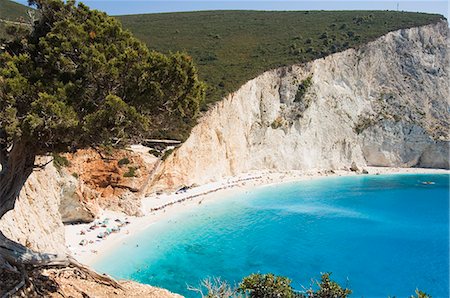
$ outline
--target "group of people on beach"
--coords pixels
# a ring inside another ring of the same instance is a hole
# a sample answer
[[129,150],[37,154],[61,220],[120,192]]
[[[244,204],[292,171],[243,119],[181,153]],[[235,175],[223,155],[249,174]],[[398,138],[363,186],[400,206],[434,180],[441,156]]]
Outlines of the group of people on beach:
[[[258,177],[254,177],[244,178],[236,181],[232,184],[213,189],[208,191],[193,195],[178,199],[179,200],[172,201],[160,206],[153,208],[150,209],[150,212],[153,212],[165,209],[166,207],[189,200],[212,193],[219,191],[224,189],[233,187],[237,185],[237,183],[246,181],[251,180],[261,179],[262,177],[260,176]],[[179,194],[184,193],[190,188],[185,186],[176,191],[175,194]],[[199,205],[201,202],[200,200]]]
[[[94,243],[99,242],[106,238],[111,234],[120,232],[122,228],[130,223],[126,217],[123,221],[119,219],[114,219],[115,225],[110,226],[110,218],[106,218],[101,221],[95,221],[88,229],[80,231],[79,235],[86,235],[86,233],[94,232],[98,229],[104,228],[104,230],[99,232],[96,236],[97,240],[89,240],[85,238],[80,241],[78,245],[83,246]],[[159,211],[164,209],[167,207],[193,199],[202,196],[222,190],[229,188],[235,187],[240,183],[251,180],[257,180],[263,177],[259,176],[257,177],[248,177],[233,181],[233,182],[214,189],[180,198],[149,210],[151,212]],[[180,194],[185,193],[191,188],[185,186],[176,191],[175,194]],[[200,200],[199,204],[202,202]]]
[[[115,219],[115,225],[110,227],[108,226],[109,224],[110,219],[106,217],[103,221],[95,222],[86,230],[82,230],[80,231],[80,235],[86,235],[86,233],[94,231],[100,228],[105,228],[105,230],[97,234],[98,241],[105,238],[111,234],[120,232],[121,228],[131,223],[126,219],[123,221],[119,219]],[[93,244],[95,242],[92,240],[82,239],[79,244],[81,246],[85,246],[89,244]]]

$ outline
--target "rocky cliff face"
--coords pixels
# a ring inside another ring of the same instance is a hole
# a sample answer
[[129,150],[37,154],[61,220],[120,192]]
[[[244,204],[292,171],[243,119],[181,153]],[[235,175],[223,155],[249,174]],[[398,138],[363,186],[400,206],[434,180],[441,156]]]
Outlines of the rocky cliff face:
[[203,183],[216,180],[222,177],[255,170],[330,169],[347,167],[353,162],[359,165],[408,167],[415,166],[449,168],[449,101],[449,65],[448,42],[449,30],[446,21],[435,24],[392,32],[358,49],[352,49],[301,65],[296,65],[267,72],[250,81],[211,109],[193,130],[189,138],[161,167],[153,184],[153,189]]
[[0,219],[0,230],[9,238],[37,251],[48,252],[60,252],[66,250],[63,223],[82,222],[90,222],[94,220],[102,209],[122,211],[130,215],[141,215],[140,205],[149,174],[158,159],[148,153],[148,148],[135,146],[132,150],[118,150],[103,158],[95,150],[81,150],[73,154],[66,154],[68,164],[56,169],[53,162],[48,163],[52,157],[39,157],[35,164],[47,166],[33,172],[22,189],[14,209]]
[[[142,215],[141,208],[141,199],[145,192],[147,182],[151,172],[159,160],[149,152],[149,148],[141,146],[134,146],[127,150],[114,150],[110,152],[100,153],[92,149],[80,150],[75,153],[66,155],[70,164],[64,170],[74,181],[66,182],[67,195],[63,198],[60,210],[65,222],[87,221],[91,221],[88,214],[96,215],[100,209],[105,209],[124,212],[129,215],[136,216]],[[81,217],[80,210],[87,215]]]
[[[59,211],[59,207],[62,188],[61,177],[56,169],[52,164],[48,164],[44,169],[33,172],[25,184],[15,205],[15,208],[3,216],[0,220],[0,230],[9,238],[37,251],[44,252],[61,252],[66,250],[65,243],[64,229]],[[44,164],[48,162],[51,157],[43,157],[37,159],[37,164]]]

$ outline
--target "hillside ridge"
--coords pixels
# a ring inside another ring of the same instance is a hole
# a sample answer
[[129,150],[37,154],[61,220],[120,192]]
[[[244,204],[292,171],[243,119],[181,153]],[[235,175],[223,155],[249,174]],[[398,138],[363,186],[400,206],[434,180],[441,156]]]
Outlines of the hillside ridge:
[[[404,28],[416,27],[441,20],[443,16],[430,14],[388,11],[267,11],[219,10],[215,11],[181,12],[171,13],[117,16],[127,28],[147,43],[150,48],[164,52],[179,50],[184,50],[193,56],[210,87],[210,96],[209,101],[215,101],[238,88],[246,82],[266,70],[297,63],[306,62],[365,43],[389,32]],[[217,70],[236,77],[222,79],[212,70],[211,66],[216,66]],[[241,71],[234,72],[237,66]],[[241,72],[246,76],[239,77]]]
[[170,157],[161,166],[153,185],[155,191],[169,187],[175,189],[183,185],[198,185],[253,171],[268,170],[279,172],[294,170],[336,170],[348,168],[353,164],[360,168],[365,166],[449,168],[448,104],[449,93],[448,44],[449,29],[446,20],[435,24],[391,32],[358,49],[351,49],[303,64],[299,64],[268,71],[243,85],[237,92],[232,93],[208,111],[194,128],[188,140]]

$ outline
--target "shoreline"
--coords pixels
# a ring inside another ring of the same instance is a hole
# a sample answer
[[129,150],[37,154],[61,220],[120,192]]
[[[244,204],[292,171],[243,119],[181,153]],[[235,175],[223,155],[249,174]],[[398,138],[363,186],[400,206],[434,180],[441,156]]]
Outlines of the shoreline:
[[[257,171],[232,177],[228,177],[219,181],[187,189],[183,192],[148,196],[142,199],[142,211],[144,215],[140,217],[127,216],[123,213],[103,210],[96,222],[100,222],[94,230],[89,229],[95,223],[66,225],[65,228],[66,246],[74,258],[81,263],[91,266],[100,258],[108,253],[119,244],[125,242],[129,237],[146,229],[153,224],[162,220],[167,220],[185,210],[194,208],[200,204],[213,200],[224,199],[230,195],[239,193],[257,187],[276,185],[286,183],[331,177],[369,175],[410,174],[450,174],[450,170],[440,169],[411,168],[375,167],[365,167],[369,174],[347,170],[297,171],[276,172],[272,171]],[[112,233],[103,239],[98,239],[97,235],[104,233],[106,229],[112,230],[125,222],[129,223],[122,226],[118,232]],[[110,219],[107,223],[101,226],[105,219]],[[85,245],[79,245],[84,240]]]

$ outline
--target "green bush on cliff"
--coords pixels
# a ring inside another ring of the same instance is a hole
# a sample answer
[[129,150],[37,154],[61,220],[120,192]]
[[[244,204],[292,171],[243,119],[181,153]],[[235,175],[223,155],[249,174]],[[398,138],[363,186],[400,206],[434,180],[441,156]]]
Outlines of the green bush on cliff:
[[339,284],[334,281],[330,280],[330,273],[324,273],[321,277],[321,282],[315,281],[318,286],[318,290],[314,291],[312,287],[306,291],[306,295],[302,293],[302,297],[315,298],[336,297],[340,297],[344,298],[349,296],[352,292],[351,290],[346,288],[342,288]]
[[66,157],[56,153],[54,154],[53,155],[53,164],[55,168],[59,171],[64,167],[66,167],[70,165],[70,162]]
[[118,166],[122,166],[125,165],[130,164],[130,160],[126,157],[121,159],[118,161]]
[[136,176],[136,172],[137,168],[135,167],[128,167],[128,171],[123,174],[123,177],[127,178],[131,178]]
[[310,76],[303,80],[302,80],[298,87],[297,93],[296,93],[294,101],[297,102],[299,102],[303,100],[306,93],[311,86],[312,84],[312,76]]

